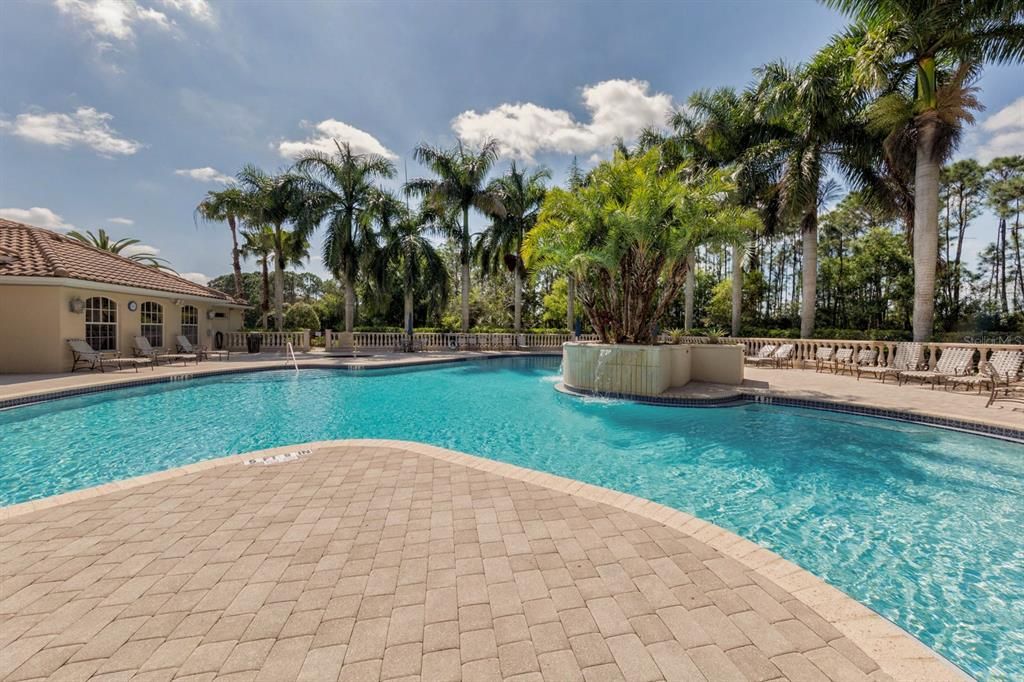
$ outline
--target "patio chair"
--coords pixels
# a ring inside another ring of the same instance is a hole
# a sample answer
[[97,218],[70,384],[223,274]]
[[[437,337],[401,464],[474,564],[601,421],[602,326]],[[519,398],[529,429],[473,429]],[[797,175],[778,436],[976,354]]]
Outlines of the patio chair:
[[853,354],[855,349],[851,348],[841,348],[836,350],[832,358],[824,363],[833,373],[840,373],[847,369],[852,372]]
[[777,347],[775,344],[767,344],[761,348],[756,356],[749,356],[745,357],[745,361],[752,364],[758,364],[764,361],[769,361],[773,353],[776,351]]
[[94,350],[88,342],[82,339],[68,339],[67,342],[72,352],[73,362],[72,373],[82,366],[92,371],[98,370],[104,372],[106,366],[113,365],[120,370],[126,365],[135,367],[137,373],[139,365],[150,364],[150,360],[142,358],[122,358],[118,352],[103,352]]
[[900,384],[914,380],[930,384],[933,391],[935,385],[951,378],[968,374],[970,366],[973,360],[974,348],[950,348],[944,350],[940,356],[934,368],[930,370],[912,370],[897,373],[897,379]]
[[[978,374],[953,377],[948,379],[947,384],[952,391],[961,385],[971,388],[977,386],[980,395],[984,388],[997,384],[1007,386],[1017,379],[1024,361],[1024,351],[1001,350],[994,352],[987,362],[980,363]],[[990,371],[986,372],[981,371],[984,365],[990,366]]]
[[835,353],[835,348],[830,346],[825,348],[824,346],[816,348],[815,359],[815,364],[816,372],[820,373],[825,369],[831,366]]
[[191,353],[163,353],[161,349],[154,349],[146,338],[142,336],[134,336],[134,353],[136,357],[142,357],[149,358],[155,364],[159,364],[159,360],[165,360],[169,364],[179,360],[186,366],[190,359],[198,364],[198,355]]
[[1000,399],[1011,399],[1016,394],[1024,395],[1024,381],[1021,381],[1018,374],[1007,378],[990,362],[986,362],[981,364],[980,373],[986,375],[989,380],[991,386],[989,399],[986,404],[986,408],[991,406],[995,402]]
[[880,378],[883,384],[887,376],[894,376],[898,377],[900,372],[913,371],[917,370],[923,365],[923,345],[915,342],[903,342],[897,344],[894,356],[888,365],[884,366],[876,365],[871,366],[857,367],[857,380],[863,374],[869,374]]
[[177,349],[180,354],[195,354],[197,357],[197,361],[214,357],[221,358],[225,360],[230,360],[230,353],[227,349],[220,350],[214,349],[210,349],[206,347],[193,345],[189,339],[183,335],[178,335],[176,338]]
[[849,371],[850,375],[854,376],[857,370],[862,367],[869,367],[874,366],[878,356],[878,349],[860,349],[852,361],[844,365],[838,367],[837,373],[841,374],[846,371]]

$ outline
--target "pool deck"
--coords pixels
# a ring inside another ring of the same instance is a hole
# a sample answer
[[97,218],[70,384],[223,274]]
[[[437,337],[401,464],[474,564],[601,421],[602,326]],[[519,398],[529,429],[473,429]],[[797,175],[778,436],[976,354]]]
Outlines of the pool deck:
[[684,513],[621,493],[436,447],[393,441],[336,441],[303,445],[303,456],[275,464],[244,464],[245,460],[299,450],[296,446],[215,460],[0,510],[0,679],[9,680],[425,680],[803,680],[957,680],[963,674],[912,637],[814,576],[762,547]]

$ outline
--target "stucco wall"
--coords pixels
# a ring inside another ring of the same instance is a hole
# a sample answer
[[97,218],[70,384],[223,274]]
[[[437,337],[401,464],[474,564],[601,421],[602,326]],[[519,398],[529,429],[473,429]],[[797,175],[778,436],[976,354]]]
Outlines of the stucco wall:
[[60,329],[61,319],[60,307],[63,301],[59,287],[22,286],[0,285],[0,373],[24,373],[57,371],[63,364],[64,344]]
[[[155,301],[163,307],[163,347],[174,350],[176,336],[181,333],[181,307],[174,302],[181,299],[183,305],[194,305],[198,310],[199,344],[213,348],[215,332],[237,331],[242,325],[242,311],[202,301],[183,299],[171,294],[125,293],[64,286],[27,286],[2,284],[0,288],[0,317],[4,324],[0,331],[0,373],[51,373],[71,370],[72,357],[66,343],[67,338],[85,338],[85,314],[71,312],[70,301],[75,298],[85,300],[94,296],[105,296],[117,304],[118,349],[125,357],[133,354],[133,338],[141,333],[141,305],[147,301]],[[210,309],[225,314],[223,318],[208,319],[207,314]],[[129,300],[138,303],[135,311],[128,311]]]

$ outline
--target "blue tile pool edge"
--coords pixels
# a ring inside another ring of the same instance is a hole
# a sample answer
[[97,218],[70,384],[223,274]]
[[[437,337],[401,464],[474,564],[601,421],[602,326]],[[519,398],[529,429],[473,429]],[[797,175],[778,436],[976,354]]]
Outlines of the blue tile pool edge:
[[[698,399],[673,396],[645,396],[636,394],[597,392],[559,384],[556,389],[567,395],[625,400],[655,406],[711,408],[740,406],[749,403],[801,408],[859,415],[925,425],[1018,443],[1024,443],[1024,430],[967,420],[912,413],[907,411],[827,401],[778,396],[738,389],[735,395],[716,398]],[[0,400],[0,411],[72,397],[148,385],[184,382],[202,378],[290,369],[285,365],[275,365],[185,373],[58,390]],[[504,353],[494,355],[392,362],[372,366],[311,363],[302,365],[299,369],[325,369],[358,372],[372,372],[380,370],[422,369],[429,366],[514,357],[552,357],[552,353]]]

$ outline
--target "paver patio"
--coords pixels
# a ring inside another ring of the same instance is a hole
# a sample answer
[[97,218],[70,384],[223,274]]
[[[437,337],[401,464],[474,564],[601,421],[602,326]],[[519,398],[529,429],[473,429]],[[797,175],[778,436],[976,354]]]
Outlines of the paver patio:
[[[694,518],[636,498],[440,449],[387,442],[318,444],[304,459],[266,466],[246,465],[236,456],[64,497],[35,512],[17,506],[0,525],[0,678],[7,680],[365,680],[369,679],[476,680],[839,680],[898,679],[957,679],[958,673],[906,634],[771,553]],[[853,642],[849,633],[874,650],[870,656]],[[766,577],[774,569],[788,589]]]

